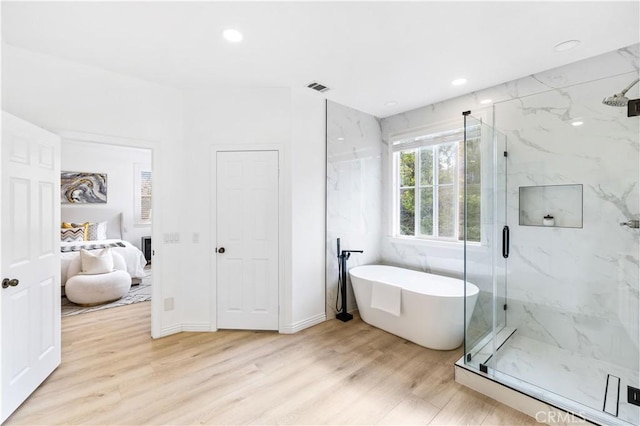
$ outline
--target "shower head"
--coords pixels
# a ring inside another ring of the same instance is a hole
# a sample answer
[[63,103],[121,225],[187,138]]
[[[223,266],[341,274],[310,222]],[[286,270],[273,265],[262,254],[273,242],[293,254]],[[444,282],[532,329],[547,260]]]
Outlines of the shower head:
[[625,95],[632,87],[640,81],[640,79],[636,79],[628,86],[620,92],[608,97],[604,98],[602,102],[606,105],[611,106],[620,107],[624,107],[628,105],[629,99]]
[[619,107],[623,107],[627,106],[629,99],[621,93],[618,93],[603,99],[603,104],[610,106]]

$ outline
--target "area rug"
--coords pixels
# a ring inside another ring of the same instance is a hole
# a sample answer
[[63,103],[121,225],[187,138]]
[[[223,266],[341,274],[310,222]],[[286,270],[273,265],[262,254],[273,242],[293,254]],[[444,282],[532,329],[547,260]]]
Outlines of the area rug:
[[62,317],[97,311],[151,300],[152,288],[152,275],[150,267],[145,267],[145,276],[139,285],[132,286],[128,294],[117,301],[101,305],[89,307],[81,307],[69,301],[66,297],[62,296],[61,315]]

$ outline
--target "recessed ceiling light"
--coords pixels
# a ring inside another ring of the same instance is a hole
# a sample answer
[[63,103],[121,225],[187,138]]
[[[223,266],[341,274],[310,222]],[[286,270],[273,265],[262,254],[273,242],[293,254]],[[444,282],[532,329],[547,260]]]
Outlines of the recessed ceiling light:
[[582,41],[576,40],[566,40],[568,41],[561,42],[554,46],[554,50],[558,52],[562,51],[566,51],[574,48],[580,45]]
[[396,101],[389,101],[385,103],[385,106],[394,106],[398,104],[398,102]]
[[580,126],[584,124],[582,121],[574,121],[570,124],[573,125],[575,127],[576,127]]
[[457,78],[450,83],[455,86],[459,86],[464,84],[468,81],[467,80],[466,78]]
[[492,101],[492,99],[487,99],[489,98],[485,99],[484,99],[480,101],[480,104],[490,104]]
[[345,138],[343,137],[338,137],[337,140],[340,141],[344,141]]
[[243,39],[243,35],[238,30],[232,29],[225,29],[222,34],[225,39],[230,42],[236,43],[242,41]]

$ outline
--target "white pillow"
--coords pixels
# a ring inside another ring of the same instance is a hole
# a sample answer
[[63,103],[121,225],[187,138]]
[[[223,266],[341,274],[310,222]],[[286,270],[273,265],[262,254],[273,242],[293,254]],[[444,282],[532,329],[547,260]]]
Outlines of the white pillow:
[[95,254],[84,249],[80,249],[80,254],[82,269],[81,267],[82,273],[90,275],[95,274],[99,274],[111,272],[114,270],[114,262],[112,253],[110,248],[105,248]]
[[106,240],[107,238],[107,222],[105,221],[103,222],[99,222],[97,225],[97,240]]

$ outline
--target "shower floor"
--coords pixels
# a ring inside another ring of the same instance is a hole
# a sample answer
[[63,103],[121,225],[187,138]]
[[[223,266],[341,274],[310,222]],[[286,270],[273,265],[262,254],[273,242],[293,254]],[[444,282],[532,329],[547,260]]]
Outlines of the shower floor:
[[627,384],[638,388],[639,382],[638,371],[629,369],[540,342],[540,341],[518,335],[516,331],[496,353],[495,363],[495,369],[503,373],[547,390],[597,410],[603,410],[606,383],[608,374],[619,377],[620,381],[619,409],[618,418],[634,425],[640,424],[640,407],[632,405],[627,403]]

